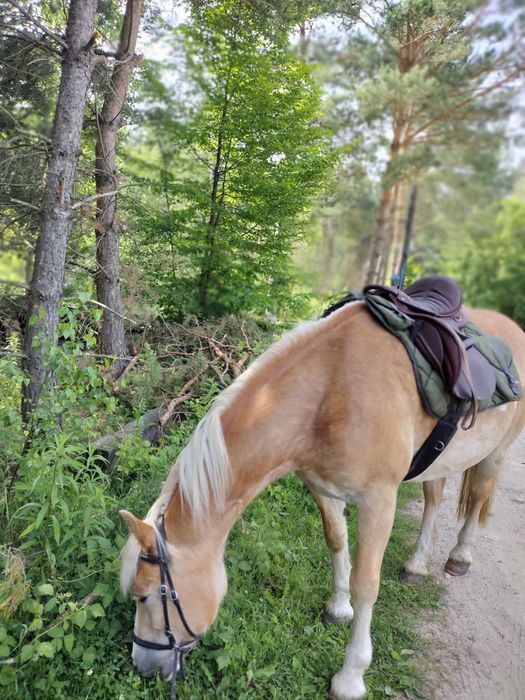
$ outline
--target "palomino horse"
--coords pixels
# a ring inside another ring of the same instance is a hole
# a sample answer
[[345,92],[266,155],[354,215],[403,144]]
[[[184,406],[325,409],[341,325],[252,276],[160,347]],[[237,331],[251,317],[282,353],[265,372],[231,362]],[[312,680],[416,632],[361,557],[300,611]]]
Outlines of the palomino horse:
[[[219,396],[180,455],[144,521],[122,510],[132,533],[122,555],[121,584],[137,601],[132,658],[140,673],[151,674],[159,667],[165,680],[174,676],[186,653],[213,622],[228,585],[223,559],[228,533],[247,505],[270,483],[293,471],[306,483],[320,509],[333,568],[333,592],[325,607],[329,619],[354,624],[342,669],[332,678],[331,697],[338,700],[362,698],[366,693],[363,675],[372,661],[371,617],[379,586],[381,564],[394,519],[397,492],[413,456],[435,425],[435,419],[426,413],[418,395],[412,367],[402,344],[376,324],[361,302],[353,302],[325,318],[298,327],[264,353],[241,377]],[[495,482],[508,448],[521,431],[525,421],[525,401],[506,405],[480,414],[472,430],[459,430],[446,450],[417,480],[424,481],[425,505],[423,524],[414,555],[405,567],[408,577],[426,575],[430,538],[445,479],[451,473],[466,470],[460,505],[466,520],[446,566],[455,573],[464,573],[471,562],[471,546],[479,518],[485,517]],[[492,335],[502,336],[510,343],[520,377],[525,377],[525,335],[510,319],[491,311],[475,311],[470,318]],[[344,504],[353,503],[357,509],[358,533],[355,561],[350,567]]]

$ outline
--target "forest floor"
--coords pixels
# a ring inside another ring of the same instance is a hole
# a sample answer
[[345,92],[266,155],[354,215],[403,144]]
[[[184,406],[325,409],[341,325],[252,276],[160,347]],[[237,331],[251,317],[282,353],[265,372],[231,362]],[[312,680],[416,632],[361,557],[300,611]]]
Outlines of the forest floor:
[[[479,530],[473,553],[474,560],[470,570],[464,577],[453,577],[445,573],[443,567],[450,549],[454,546],[459,528],[455,512],[461,476],[447,481],[444,499],[437,523],[431,570],[434,575],[445,587],[446,604],[439,613],[424,621],[421,628],[424,636],[429,640],[427,679],[433,690],[427,697],[443,700],[525,700],[525,550],[524,541],[525,507],[525,431],[511,449],[495,497],[487,527]],[[423,505],[418,503],[409,511],[421,513]]]

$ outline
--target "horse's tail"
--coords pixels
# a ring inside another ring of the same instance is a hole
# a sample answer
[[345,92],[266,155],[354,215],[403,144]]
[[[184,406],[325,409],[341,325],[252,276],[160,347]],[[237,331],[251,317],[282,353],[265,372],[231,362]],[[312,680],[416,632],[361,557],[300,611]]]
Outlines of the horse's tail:
[[474,507],[483,499],[478,518],[479,525],[485,525],[492,506],[492,502],[497,480],[496,476],[484,483],[481,489],[479,483],[476,479],[477,476],[478,464],[466,470],[463,474],[462,482],[457,511],[458,518],[466,518]]

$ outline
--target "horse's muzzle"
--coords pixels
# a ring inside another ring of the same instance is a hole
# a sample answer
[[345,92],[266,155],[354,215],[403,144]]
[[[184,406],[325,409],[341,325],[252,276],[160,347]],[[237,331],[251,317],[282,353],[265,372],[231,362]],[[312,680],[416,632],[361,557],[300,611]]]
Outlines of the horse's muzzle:
[[142,676],[150,677],[154,675],[157,670],[160,670],[163,679],[167,681],[171,680],[174,669],[174,664],[178,662],[172,650],[150,650],[133,643],[132,660],[138,671]]

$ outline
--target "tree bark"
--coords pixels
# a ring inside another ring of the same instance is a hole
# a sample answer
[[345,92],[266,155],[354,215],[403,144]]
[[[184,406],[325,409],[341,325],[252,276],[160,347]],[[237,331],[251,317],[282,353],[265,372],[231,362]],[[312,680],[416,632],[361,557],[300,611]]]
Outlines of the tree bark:
[[333,279],[335,255],[336,233],[334,223],[334,217],[329,213],[322,217],[321,225],[323,242],[323,258],[321,284],[321,290],[324,294],[333,290]]
[[134,69],[143,58],[135,54],[136,43],[143,9],[144,0],[127,0],[115,65],[101,111],[97,118],[96,161],[96,175],[97,209],[95,225],[96,233],[96,257],[97,271],[95,277],[98,301],[117,313],[104,311],[99,337],[100,353],[117,357],[112,369],[114,376],[118,376],[125,366],[126,360],[122,359],[127,355],[120,283],[120,260],[119,249],[120,225],[117,208],[119,176],[116,164],[117,133],[123,124],[122,112]]
[[392,228],[391,227],[390,214],[395,193],[395,186],[385,187],[380,201],[375,230],[372,239],[368,267],[365,279],[365,285],[376,284],[383,284],[385,280],[387,258],[390,245]]
[[399,272],[401,262],[403,246],[404,234],[406,224],[405,193],[406,188],[404,181],[397,184],[393,208],[392,218],[393,220],[392,235],[391,254],[386,273],[386,279],[391,283],[393,276]]
[[25,360],[24,367],[29,375],[29,383],[23,387],[22,414],[24,422],[28,424],[35,406],[38,401],[46,376],[53,377],[52,371],[45,366],[45,358],[48,344],[55,345],[58,322],[58,308],[63,289],[66,249],[66,245],[72,223],[72,203],[74,192],[74,180],[79,153],[79,146],[88,86],[91,78],[93,63],[92,45],[95,32],[95,23],[97,0],[71,0],[65,39],[67,47],[63,55],[62,70],[47,167],[39,234],[36,245],[34,266],[30,291],[28,295],[28,312],[24,335]]

